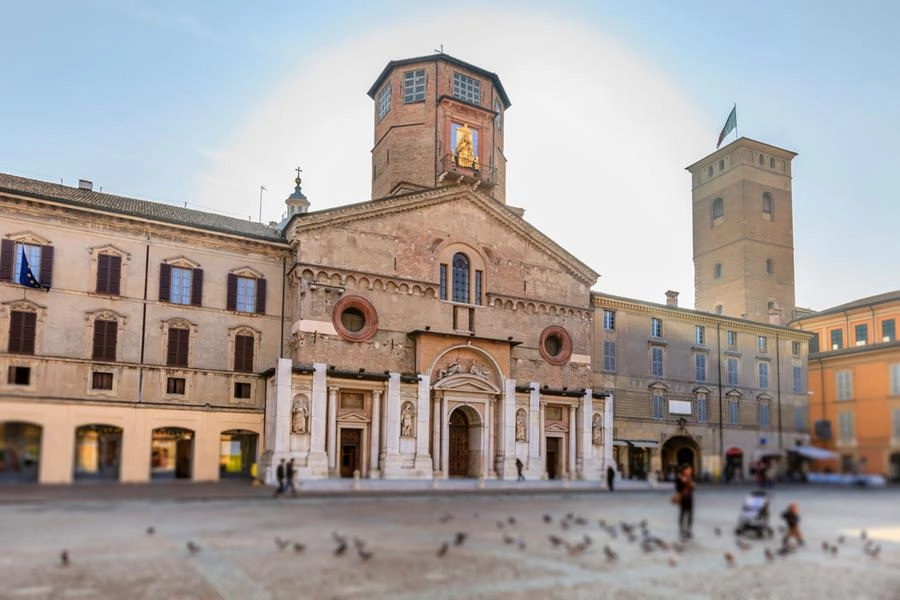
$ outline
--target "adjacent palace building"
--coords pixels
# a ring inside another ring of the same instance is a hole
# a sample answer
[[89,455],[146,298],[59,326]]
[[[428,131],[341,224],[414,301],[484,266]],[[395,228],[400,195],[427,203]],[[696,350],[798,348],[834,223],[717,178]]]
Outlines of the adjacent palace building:
[[517,457],[529,478],[598,480],[610,464],[629,477],[660,477],[682,462],[712,476],[741,477],[759,456],[784,457],[786,449],[809,444],[808,345],[812,333],[788,325],[794,315],[791,152],[742,137],[689,167],[693,185],[696,310],[679,307],[676,291],[657,303],[592,292],[600,275],[525,220],[523,210],[507,203],[504,120],[511,101],[496,74],[441,53],[389,62],[368,91],[375,104],[371,200],[313,211],[298,178],[281,223],[255,223],[166,204],[100,193],[87,180],[74,187],[0,174],[0,481],[56,483],[102,478],[131,483],[173,477],[205,482],[228,477],[273,479],[273,464],[294,457],[301,478],[514,478]]

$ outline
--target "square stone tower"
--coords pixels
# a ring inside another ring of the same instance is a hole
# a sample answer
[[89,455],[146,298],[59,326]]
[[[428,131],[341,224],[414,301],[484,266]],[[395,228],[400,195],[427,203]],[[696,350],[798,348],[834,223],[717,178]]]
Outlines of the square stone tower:
[[428,56],[390,61],[367,93],[374,101],[374,145],[372,151],[372,198],[377,199],[409,192],[462,183],[470,184],[505,204],[506,159],[503,152],[503,119],[510,102],[497,75],[443,53]]
[[698,310],[769,323],[787,323],[792,317],[795,306],[795,290],[792,212],[791,163],[796,153],[742,137],[688,167],[692,177],[693,245],[695,306]]

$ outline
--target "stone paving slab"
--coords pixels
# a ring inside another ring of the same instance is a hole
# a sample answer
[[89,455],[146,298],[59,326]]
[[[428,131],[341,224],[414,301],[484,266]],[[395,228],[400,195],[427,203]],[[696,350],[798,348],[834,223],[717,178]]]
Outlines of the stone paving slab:
[[[273,498],[269,495],[185,502],[177,498],[116,499],[108,496],[0,504],[0,598],[71,598],[328,599],[509,598],[529,600],[565,598],[674,599],[865,598],[892,600],[900,597],[900,490],[781,488],[773,492],[772,505],[777,514],[790,500],[799,502],[808,545],[789,555],[769,562],[762,553],[775,542],[750,540],[751,548],[741,551],[731,533],[746,490],[721,487],[699,488],[694,538],[682,552],[644,549],[628,540],[621,525],[646,522],[647,530],[670,544],[675,541],[675,509],[667,502],[668,490],[624,490],[614,493],[582,490],[554,493],[441,494]],[[862,530],[882,548],[877,559],[863,552]],[[337,557],[334,533],[348,537],[348,549]],[[359,538],[372,558],[361,558],[352,539]],[[59,551],[67,548],[72,563],[60,567]],[[823,542],[839,547],[836,555],[820,549]],[[607,560],[604,545],[618,553],[617,561]],[[587,539],[591,541],[582,550],[566,551],[565,544],[573,548]],[[462,545],[453,544],[457,532],[467,533]],[[734,567],[724,561],[725,551],[735,555]],[[188,540],[200,546],[195,554],[186,549]],[[275,537],[290,541],[280,550]],[[293,543],[303,544],[302,553],[294,550]],[[551,535],[565,541],[554,546]]]

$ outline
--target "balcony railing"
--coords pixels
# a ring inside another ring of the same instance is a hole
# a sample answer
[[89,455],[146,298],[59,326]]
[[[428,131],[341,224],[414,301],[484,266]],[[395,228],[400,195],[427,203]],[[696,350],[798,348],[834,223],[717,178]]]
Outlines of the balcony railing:
[[494,168],[481,164],[476,161],[468,161],[464,159],[460,160],[456,155],[448,154],[441,158],[441,165],[439,177],[439,182],[444,184],[453,183],[478,183],[482,185],[492,186],[496,184],[495,178],[496,172]]

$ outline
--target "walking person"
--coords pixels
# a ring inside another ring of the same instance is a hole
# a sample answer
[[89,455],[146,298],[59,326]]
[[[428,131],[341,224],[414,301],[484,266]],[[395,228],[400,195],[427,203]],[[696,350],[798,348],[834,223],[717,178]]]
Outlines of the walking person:
[[285,480],[286,482],[285,491],[290,490],[292,496],[296,496],[297,492],[294,481],[295,473],[295,459],[292,457],[287,463],[285,471]]
[[804,546],[804,540],[799,527],[800,519],[799,509],[797,503],[791,503],[785,511],[781,515],[785,522],[787,529],[782,541],[782,548],[789,548],[788,543],[791,538],[795,539],[800,546]]
[[285,465],[285,460],[286,459],[282,458],[277,466],[276,471],[276,477],[278,485],[272,497],[277,497],[284,492],[286,466]]
[[614,489],[615,470],[612,465],[608,465],[607,472],[606,474],[608,490],[612,492]]
[[516,458],[516,462],[515,463],[517,471],[517,481],[524,481],[525,479],[523,472],[524,465],[520,458]]
[[695,486],[692,469],[691,465],[685,464],[676,478],[675,485],[676,493],[673,499],[679,505],[679,517],[678,517],[680,536],[684,539],[690,539],[692,535],[693,512],[694,506],[693,497]]

